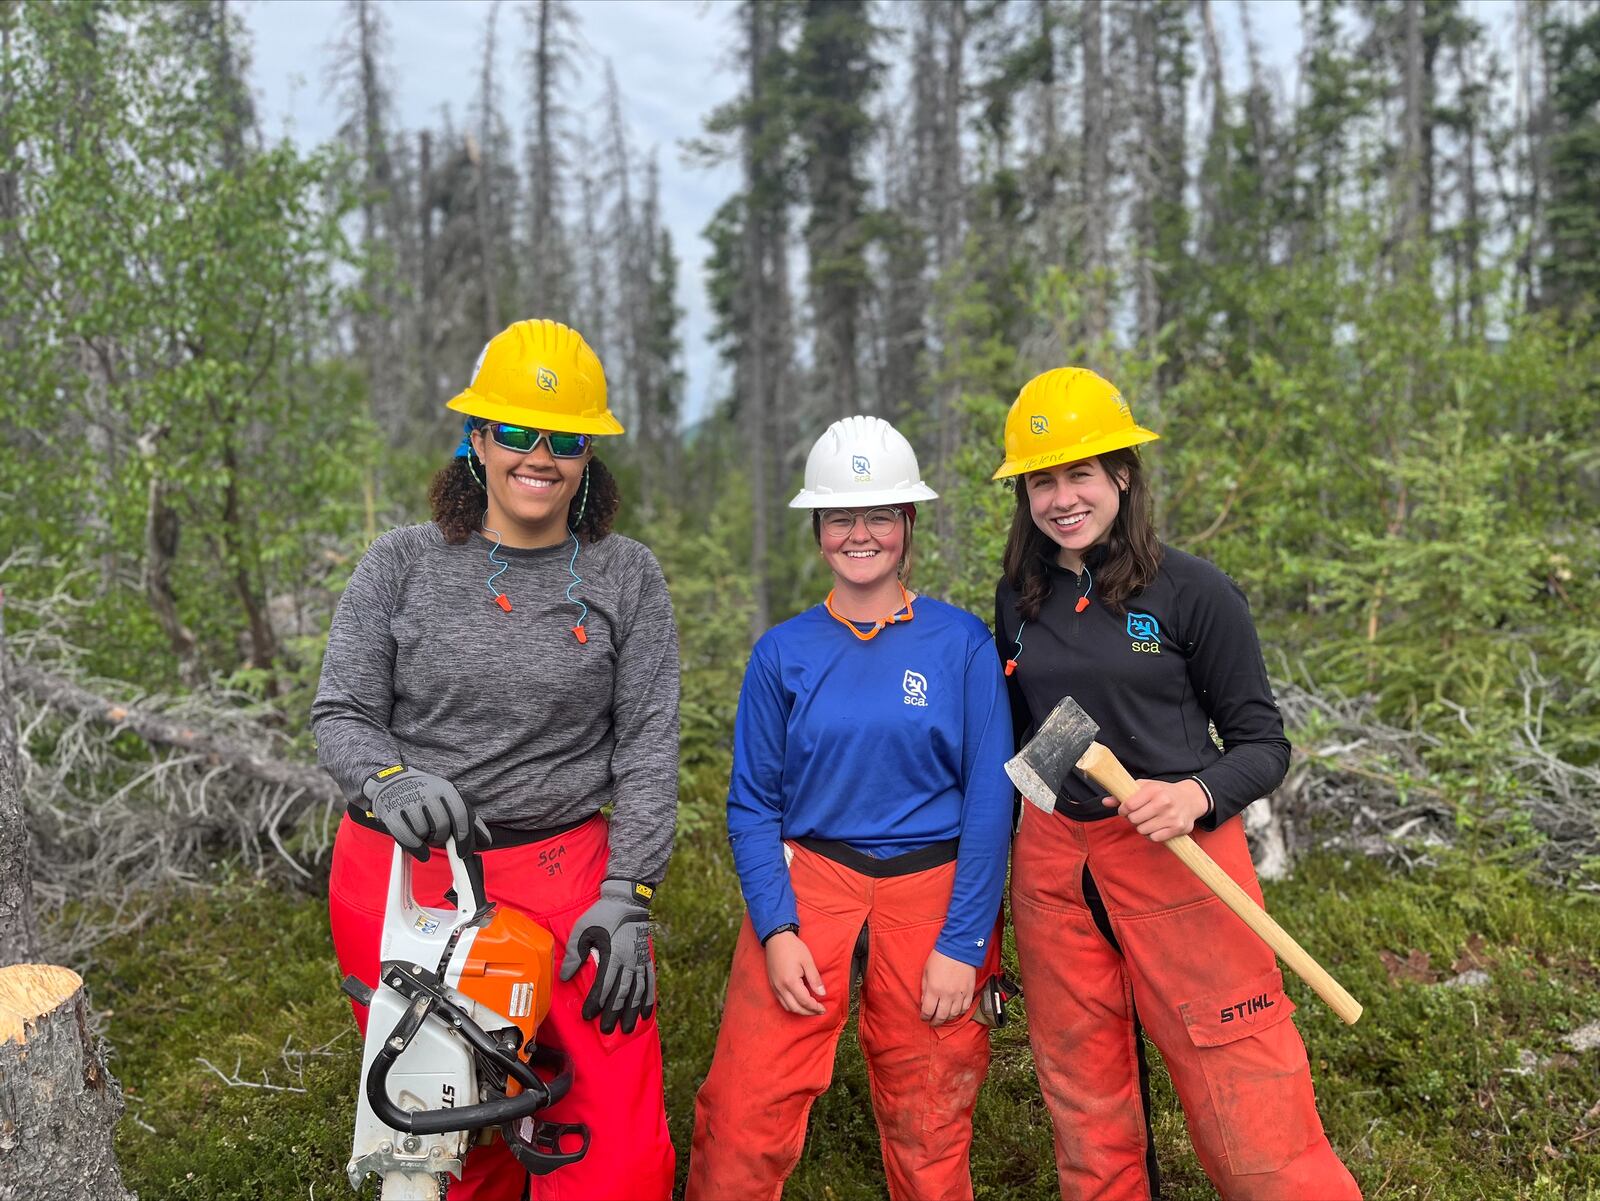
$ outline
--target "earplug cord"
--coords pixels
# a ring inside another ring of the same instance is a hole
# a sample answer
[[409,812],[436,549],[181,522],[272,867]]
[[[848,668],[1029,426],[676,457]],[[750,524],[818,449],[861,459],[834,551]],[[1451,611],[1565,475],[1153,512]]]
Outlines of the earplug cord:
[[[1018,627],[1013,654],[1004,663],[1004,673],[1008,678],[1016,671],[1023,648],[1022,635],[1027,623],[1025,619]],[[1090,603],[1089,596],[1093,581],[1090,570],[1085,563],[1083,572],[1087,580],[1083,594],[1077,599],[1073,609],[1077,613],[1081,613],[1087,609]]]

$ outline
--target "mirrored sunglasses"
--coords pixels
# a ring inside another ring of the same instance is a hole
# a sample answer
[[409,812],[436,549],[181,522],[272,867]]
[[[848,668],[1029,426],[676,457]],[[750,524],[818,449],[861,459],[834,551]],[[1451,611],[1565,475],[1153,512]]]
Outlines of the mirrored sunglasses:
[[485,427],[495,443],[509,450],[519,453],[528,453],[534,450],[543,438],[553,458],[576,458],[581,456],[589,445],[590,435],[560,432],[550,432],[504,423],[490,423]]

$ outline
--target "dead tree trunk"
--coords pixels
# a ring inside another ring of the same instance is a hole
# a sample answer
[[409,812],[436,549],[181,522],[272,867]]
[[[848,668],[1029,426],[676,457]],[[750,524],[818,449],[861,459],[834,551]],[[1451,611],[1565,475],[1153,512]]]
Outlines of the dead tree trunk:
[[342,797],[328,776],[315,766],[282,760],[265,753],[265,745],[248,743],[173,719],[161,713],[124,704],[99,695],[66,678],[32,665],[11,661],[14,685],[51,709],[126,729],[153,745],[173,747],[204,757],[209,766],[226,766],[264,784],[298,790],[308,802],[342,803]]
[[124,1188],[113,1145],[114,1129],[124,1109],[122,1090],[105,1066],[98,1039],[91,1033],[82,979],[68,968],[47,965],[19,964],[0,969],[0,1166],[0,1198],[28,1198],[32,1201],[131,1201],[133,1195]]
[[1109,265],[1109,216],[1103,201],[1108,177],[1109,145],[1102,11],[1100,3],[1088,3],[1082,10],[1083,79],[1082,84],[1082,132],[1083,154],[1079,193],[1082,215],[1085,272],[1089,280],[1087,305],[1083,318],[1085,343],[1093,347],[1105,336],[1109,323],[1107,287],[1104,275]]
[[[18,787],[18,742],[5,654],[3,592],[0,592],[0,965],[9,965],[38,957],[38,941],[32,897],[31,862],[27,826]],[[5,1147],[4,1118],[0,1115],[0,1150]]]
[[[967,227],[962,152],[963,105],[968,17],[965,0],[958,0],[935,10],[943,17],[945,64],[937,114],[937,126],[932,173],[934,243],[935,249],[934,278],[944,276],[961,256]],[[934,398],[934,414],[937,431],[935,475],[941,479],[960,448],[964,425],[960,412],[961,382],[948,372]],[[948,578],[960,578],[960,540],[956,537],[955,505],[933,506],[935,536],[939,546],[946,551]],[[952,353],[945,346],[943,365],[949,367]]]
[[[1428,123],[1424,110],[1427,100],[1424,63],[1423,6],[1419,4],[1404,5],[1404,51],[1402,78],[1404,109],[1404,149],[1400,164],[1399,193],[1399,238],[1405,244],[1428,234],[1428,216],[1426,139]],[[1408,262],[1412,256],[1404,252],[1402,262]]]
[[494,132],[495,110],[493,59],[495,46],[495,31],[498,6],[491,4],[485,38],[480,87],[481,110],[480,115],[479,153],[475,158],[477,215],[484,297],[485,341],[490,340],[501,331],[496,263],[492,197],[493,171],[496,165]]

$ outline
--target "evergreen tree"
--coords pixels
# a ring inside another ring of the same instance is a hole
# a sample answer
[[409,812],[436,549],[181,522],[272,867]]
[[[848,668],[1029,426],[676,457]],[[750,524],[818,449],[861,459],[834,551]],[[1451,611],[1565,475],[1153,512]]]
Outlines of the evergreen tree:
[[1600,12],[1592,11],[1581,20],[1568,25],[1547,25],[1545,35],[1552,44],[1553,77],[1549,155],[1548,248],[1541,263],[1544,302],[1570,317],[1577,314],[1592,322],[1600,299],[1600,129]]
[[872,408],[860,387],[859,338],[868,283],[866,258],[867,228],[864,209],[866,183],[861,174],[863,153],[872,130],[867,105],[882,67],[873,54],[879,33],[870,22],[867,0],[805,0],[801,13],[799,43],[795,53],[791,93],[809,207],[806,235],[812,323],[816,331],[814,388],[820,417],[831,419]]

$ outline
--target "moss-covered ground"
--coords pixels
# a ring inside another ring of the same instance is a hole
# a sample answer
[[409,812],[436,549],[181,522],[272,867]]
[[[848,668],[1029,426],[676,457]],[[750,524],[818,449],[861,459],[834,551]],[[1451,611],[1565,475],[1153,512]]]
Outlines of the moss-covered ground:
[[[1291,978],[1329,1135],[1371,1198],[1533,1200],[1600,1197],[1600,1050],[1573,1052],[1563,1036],[1600,1018],[1600,906],[1534,884],[1508,868],[1456,861],[1403,876],[1367,862],[1318,858],[1266,891],[1276,916],[1367,1005],[1362,1022],[1348,1028]],[[89,980],[93,1004],[110,1011],[106,1030],[130,1106],[117,1140],[127,1179],[146,1200],[329,1199],[351,1195],[343,1175],[359,1056],[319,898],[237,880],[206,894],[171,900],[146,932],[104,947]],[[659,904],[662,1013],[668,1108],[683,1181],[696,1087],[710,1060],[740,902],[725,843],[703,832],[684,839]],[[1048,1125],[1031,1070],[1024,1026],[1018,1022],[994,1036],[994,1062],[976,1117],[974,1172],[978,1197],[1043,1200],[1057,1196]],[[785,1195],[818,1201],[880,1198],[885,1192],[859,1051],[847,1030],[832,1089],[813,1110],[806,1152]],[[1160,1160],[1169,1199],[1187,1201],[1213,1195],[1188,1146],[1180,1111],[1158,1066],[1155,1082]],[[1439,981],[1471,967],[1488,974],[1481,987],[1444,987]]]

